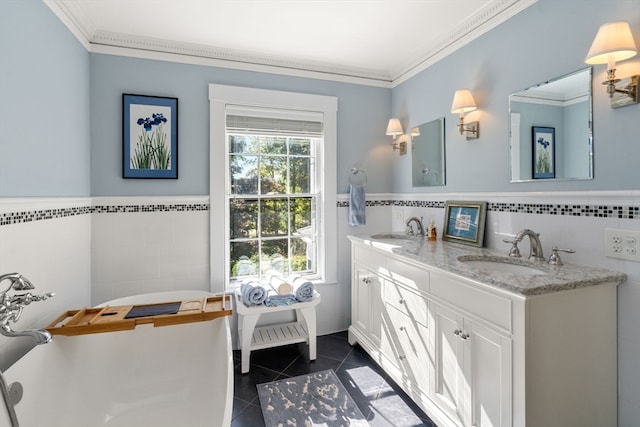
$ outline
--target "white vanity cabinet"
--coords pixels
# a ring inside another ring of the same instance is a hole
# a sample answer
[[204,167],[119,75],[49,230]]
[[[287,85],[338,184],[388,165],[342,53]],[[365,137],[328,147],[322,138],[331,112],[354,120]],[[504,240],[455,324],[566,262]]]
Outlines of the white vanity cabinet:
[[413,271],[414,267],[400,263],[395,263],[392,274],[385,278],[383,290],[384,301],[383,326],[384,342],[389,344],[383,349],[383,353],[396,369],[396,375],[401,377],[406,389],[410,389],[409,394],[420,399],[419,393],[427,393],[431,388],[433,369],[433,364],[429,362],[432,351],[430,332],[432,321],[428,315],[428,300],[418,289],[428,283],[428,273],[421,271]]
[[433,367],[429,360],[432,353],[431,346],[430,321],[428,317],[428,301],[424,296],[424,290],[428,289],[429,275],[425,270],[397,260],[389,260],[382,252],[366,247],[353,248],[352,253],[353,266],[352,273],[352,321],[349,330],[349,339],[352,344],[359,342],[377,362],[399,382],[410,396],[418,401],[423,399],[431,388]]
[[435,384],[433,398],[444,411],[461,425],[470,426],[511,426],[511,401],[512,343],[511,335],[512,309],[512,300],[501,293],[494,293],[473,283],[441,273],[433,273],[431,283],[432,299],[429,309],[434,319],[434,351],[436,362]]
[[379,346],[381,342],[380,336],[381,332],[382,294],[382,279],[373,271],[365,267],[359,265],[355,265],[353,286],[355,287],[354,293],[358,293],[358,298],[352,300],[352,322],[356,328],[369,338],[373,344]]
[[381,344],[383,302],[382,285],[384,280],[379,271],[380,263],[384,263],[384,256],[378,252],[365,249],[363,249],[352,257],[353,263],[352,279],[353,293],[359,296],[356,298],[352,298],[352,326],[370,341],[371,345],[375,346],[379,348]]
[[437,403],[450,417],[461,425],[474,426],[510,426],[511,412],[511,340],[493,329],[466,318],[458,312],[447,307],[433,303],[430,308],[434,318],[434,342],[436,368],[433,398]]
[[[525,296],[443,268],[442,262],[436,266],[429,264],[429,255],[424,255],[424,261],[417,259],[422,252],[413,248],[408,256],[352,238],[352,323],[349,329],[350,344],[359,343],[427,414],[440,427],[586,427],[615,426],[617,422],[616,287],[622,275],[597,284],[586,270],[594,284],[579,286],[574,283],[563,290],[541,291]],[[429,253],[448,250],[444,243],[428,247]]]

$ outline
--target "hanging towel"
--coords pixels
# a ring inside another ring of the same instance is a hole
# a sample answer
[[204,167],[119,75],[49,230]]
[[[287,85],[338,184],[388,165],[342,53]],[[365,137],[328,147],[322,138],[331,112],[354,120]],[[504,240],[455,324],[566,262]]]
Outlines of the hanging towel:
[[366,203],[364,186],[360,185],[355,185],[351,184],[350,189],[349,212],[349,225],[353,226],[364,225],[366,224],[365,206]]
[[242,299],[242,301],[246,306],[250,306],[259,305],[263,304],[267,298],[268,294],[267,289],[257,280],[248,280],[242,282],[240,287]]

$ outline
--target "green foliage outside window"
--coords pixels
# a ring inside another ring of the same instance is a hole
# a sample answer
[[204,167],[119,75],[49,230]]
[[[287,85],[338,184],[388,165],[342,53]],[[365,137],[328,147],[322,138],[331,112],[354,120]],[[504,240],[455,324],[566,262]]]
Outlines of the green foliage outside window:
[[316,198],[313,194],[314,140],[310,138],[232,134],[228,136],[229,148],[229,168],[232,197],[229,204],[230,214],[230,257],[231,277],[260,277],[270,271],[275,270],[283,274],[298,272],[315,272],[316,237],[314,219]]

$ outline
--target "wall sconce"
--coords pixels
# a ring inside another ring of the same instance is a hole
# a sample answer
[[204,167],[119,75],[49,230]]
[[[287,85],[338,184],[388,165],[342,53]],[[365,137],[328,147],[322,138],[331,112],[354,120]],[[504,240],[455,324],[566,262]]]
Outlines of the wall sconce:
[[[621,61],[634,57],[637,53],[637,49],[628,22],[624,21],[617,21],[602,25],[599,29],[596,35],[589,51],[585,59],[585,63],[592,65],[599,64],[608,64],[607,71],[607,78],[602,84],[607,86],[607,91],[611,100],[611,107],[616,108],[637,103],[639,102],[638,87],[638,82],[640,75],[635,75],[625,79],[617,79],[615,75],[616,67],[616,61]],[[619,86],[615,85],[620,82],[624,82]]]
[[464,120],[464,114],[467,112],[473,111],[477,109],[475,102],[471,93],[468,89],[462,89],[455,92],[451,108],[451,114],[459,113],[460,115],[458,126],[460,130],[460,135],[466,133],[466,140],[475,139],[479,138],[479,122],[477,121],[472,122],[465,125]]
[[[398,118],[393,118],[389,120],[386,132],[386,135],[393,137],[393,149],[398,150],[400,155],[405,155],[407,151],[407,139],[404,135],[404,130]],[[402,137],[397,140],[397,136],[403,135]]]

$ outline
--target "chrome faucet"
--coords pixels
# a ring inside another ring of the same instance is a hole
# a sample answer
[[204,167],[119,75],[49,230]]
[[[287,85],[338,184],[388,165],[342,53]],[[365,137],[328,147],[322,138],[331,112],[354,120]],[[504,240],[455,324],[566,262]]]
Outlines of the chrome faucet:
[[412,222],[415,222],[417,226],[417,230],[420,236],[424,237],[425,235],[425,231],[422,223],[421,220],[416,217],[410,217],[406,222],[406,234],[409,235],[415,235],[415,234],[411,225]]
[[54,296],[56,294],[48,293],[41,295],[34,295],[29,292],[10,296],[6,293],[11,289],[19,291],[31,290],[35,288],[31,282],[20,274],[16,273],[9,274],[0,275],[0,285],[4,280],[9,280],[9,286],[0,290],[0,334],[10,337],[28,336],[34,338],[37,344],[44,344],[50,342],[52,338],[50,333],[43,329],[30,329],[19,331],[13,330],[10,324],[18,321],[25,306],[38,301],[42,301]]
[[5,280],[9,280],[9,286],[5,289],[0,292],[0,294],[6,294],[11,288],[18,291],[27,290],[31,290],[35,289],[34,285],[27,279],[19,273],[8,273],[0,276],[0,283]]
[[541,243],[539,239],[539,234],[534,232],[529,229],[524,229],[516,234],[514,242],[514,246],[521,242],[524,237],[528,235],[530,242],[530,253],[529,258],[532,258],[537,261],[546,261],[543,255],[543,251]]

